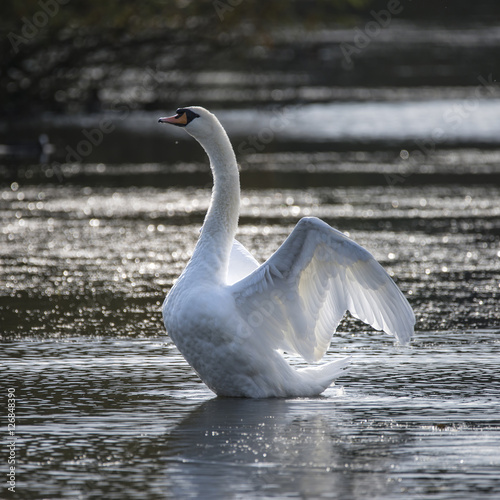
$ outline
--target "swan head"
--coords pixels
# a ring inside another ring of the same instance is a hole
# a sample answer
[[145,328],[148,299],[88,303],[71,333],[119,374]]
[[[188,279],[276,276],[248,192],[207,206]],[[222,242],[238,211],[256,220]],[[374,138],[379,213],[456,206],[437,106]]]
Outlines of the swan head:
[[175,115],[170,117],[165,117],[158,119],[159,123],[166,123],[185,128],[185,130],[197,140],[202,140],[211,137],[218,122],[217,117],[204,108],[197,106],[178,108]]

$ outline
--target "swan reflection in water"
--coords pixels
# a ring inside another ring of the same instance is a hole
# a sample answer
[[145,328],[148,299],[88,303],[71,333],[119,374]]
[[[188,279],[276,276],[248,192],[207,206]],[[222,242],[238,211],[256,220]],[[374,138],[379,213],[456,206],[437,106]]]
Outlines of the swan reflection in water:
[[331,497],[359,498],[366,494],[384,496],[394,483],[388,479],[395,460],[395,449],[403,436],[381,442],[379,431],[370,430],[365,439],[346,434],[346,430],[352,422],[349,414],[335,409],[335,395],[310,399],[263,399],[259,400],[215,398],[204,403],[193,411],[168,435],[162,448],[166,462],[166,486],[174,498],[252,498],[252,493],[283,497],[299,494],[312,498]]

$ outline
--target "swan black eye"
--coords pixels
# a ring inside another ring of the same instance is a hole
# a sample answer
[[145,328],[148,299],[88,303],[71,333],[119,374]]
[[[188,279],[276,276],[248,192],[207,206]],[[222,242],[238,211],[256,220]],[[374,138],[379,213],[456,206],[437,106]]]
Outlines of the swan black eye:
[[188,124],[196,118],[201,116],[189,109],[180,108],[176,110],[177,115],[176,118],[180,118],[184,113],[186,117],[186,122],[184,126]]

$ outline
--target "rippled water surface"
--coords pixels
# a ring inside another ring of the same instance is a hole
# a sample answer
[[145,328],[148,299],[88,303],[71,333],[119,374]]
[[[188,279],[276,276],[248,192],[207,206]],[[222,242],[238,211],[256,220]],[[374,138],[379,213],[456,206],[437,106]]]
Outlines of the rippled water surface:
[[500,495],[500,308],[500,155],[499,151],[454,150],[407,158],[398,152],[264,152],[242,156],[242,209],[239,238],[262,262],[277,248],[301,216],[316,214],[369,249],[394,277],[414,308],[417,319],[415,339],[409,347],[394,346],[392,339],[346,317],[333,341],[326,358],[353,355],[353,369],[318,399],[252,401],[215,398],[191,370],[165,335],[160,314],[161,301],[191,255],[208,203],[211,182],[204,164],[180,162],[142,165],[63,165],[54,170],[22,166],[14,180],[6,174],[0,198],[0,305],[1,325],[0,376],[3,405],[7,406],[7,388],[16,389],[16,494],[18,498],[205,498],[209,499],[322,498],[495,499]]

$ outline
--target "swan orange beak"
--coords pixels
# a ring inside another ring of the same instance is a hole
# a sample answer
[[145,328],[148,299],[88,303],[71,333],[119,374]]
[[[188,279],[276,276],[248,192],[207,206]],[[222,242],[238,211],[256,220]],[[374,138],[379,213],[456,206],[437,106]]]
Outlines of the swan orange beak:
[[183,113],[178,113],[177,115],[169,117],[163,117],[158,120],[159,123],[169,123],[178,126],[186,126],[188,122],[188,118],[185,112]]

